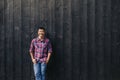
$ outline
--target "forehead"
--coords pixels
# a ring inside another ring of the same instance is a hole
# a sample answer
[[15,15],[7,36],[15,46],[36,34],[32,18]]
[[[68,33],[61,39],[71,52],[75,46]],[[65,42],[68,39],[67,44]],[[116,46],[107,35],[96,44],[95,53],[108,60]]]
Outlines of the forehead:
[[44,31],[44,29],[38,29],[38,31]]

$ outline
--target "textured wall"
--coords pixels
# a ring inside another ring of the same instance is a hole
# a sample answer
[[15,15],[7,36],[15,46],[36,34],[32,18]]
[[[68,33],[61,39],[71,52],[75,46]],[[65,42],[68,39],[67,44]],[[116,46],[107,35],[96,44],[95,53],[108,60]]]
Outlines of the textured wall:
[[119,28],[120,22],[120,5],[119,7],[120,1],[118,0],[0,0],[0,80],[34,80],[33,69],[32,63],[29,54],[29,50],[30,42],[36,35],[38,25],[44,26],[48,32],[48,36],[52,41],[54,53],[53,54],[47,68],[47,76],[48,80],[119,80],[120,68],[119,69],[120,59],[119,61],[120,53],[120,49],[119,51],[120,45],[120,26]]

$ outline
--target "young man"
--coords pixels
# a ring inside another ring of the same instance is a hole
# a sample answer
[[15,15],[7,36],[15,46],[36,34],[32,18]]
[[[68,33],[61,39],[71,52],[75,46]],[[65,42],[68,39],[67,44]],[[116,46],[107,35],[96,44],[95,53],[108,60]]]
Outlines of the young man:
[[30,51],[29,49],[30,53],[30,55],[33,63],[35,78],[35,80],[45,80],[45,78],[46,66],[49,61],[52,51],[52,47],[49,39],[47,37],[46,39],[45,32],[45,28],[41,27],[38,29],[38,37],[33,39],[30,46]]

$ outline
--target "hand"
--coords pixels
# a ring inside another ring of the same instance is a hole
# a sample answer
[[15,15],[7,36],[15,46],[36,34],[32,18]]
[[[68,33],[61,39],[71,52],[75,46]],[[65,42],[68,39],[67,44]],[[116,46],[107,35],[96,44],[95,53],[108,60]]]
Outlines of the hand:
[[48,64],[49,60],[46,60],[46,64]]
[[32,59],[32,61],[35,65],[36,63],[36,59]]

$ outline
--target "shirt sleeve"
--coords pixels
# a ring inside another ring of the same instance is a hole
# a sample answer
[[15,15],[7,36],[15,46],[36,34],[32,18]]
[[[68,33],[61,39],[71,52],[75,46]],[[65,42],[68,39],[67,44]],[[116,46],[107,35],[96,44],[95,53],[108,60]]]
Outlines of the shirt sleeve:
[[34,52],[34,47],[35,49],[34,44],[34,38],[31,42],[29,52]]
[[48,43],[48,53],[52,53],[53,51],[52,50],[52,46],[50,40]]

